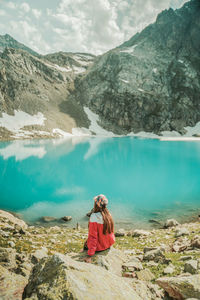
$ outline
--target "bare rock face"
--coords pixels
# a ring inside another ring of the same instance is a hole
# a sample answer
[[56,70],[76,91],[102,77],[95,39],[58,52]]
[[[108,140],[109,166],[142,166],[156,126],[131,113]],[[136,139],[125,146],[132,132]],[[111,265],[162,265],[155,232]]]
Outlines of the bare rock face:
[[24,288],[26,285],[28,281],[24,276],[16,274],[7,270],[7,269],[1,266],[0,267],[0,298],[3,300],[21,300]]
[[0,35],[0,51],[2,52],[6,47],[10,47],[12,48],[24,50],[35,56],[39,56],[39,54],[26,46],[24,44],[20,43],[17,41],[12,37],[8,34],[4,34],[6,35]]
[[197,275],[183,275],[175,277],[163,277],[156,280],[156,283],[166,291],[169,295],[171,297],[174,299],[181,300],[190,298],[191,296],[197,299],[200,299],[200,276],[199,274]]
[[75,90],[72,96],[84,105],[88,105],[91,109],[99,114],[101,118],[101,124],[117,133],[125,133],[133,131],[135,133],[142,131],[158,133],[168,130],[175,130],[182,134],[186,133],[185,132],[184,126],[194,126],[200,119],[200,104],[198,94],[200,87],[200,64],[199,59],[200,37],[199,31],[200,25],[200,4],[198,0],[193,0],[186,4],[180,9],[174,10],[172,9],[166,10],[159,14],[155,23],[148,26],[140,33],[138,33],[122,45],[100,56],[84,77],[75,79]]
[[125,280],[100,267],[82,262],[75,261],[68,256],[64,255],[58,253],[49,258],[42,259],[34,268],[29,280],[28,284],[25,288],[22,299],[36,300],[43,299],[50,299],[52,300],[63,299],[119,299],[141,300],[142,299]]
[[[18,132],[25,137],[52,137],[62,135],[62,130],[71,134],[72,128],[81,127],[89,127],[89,121],[82,107],[75,102],[66,101],[70,91],[74,89],[74,80],[77,76],[81,76],[87,69],[94,59],[96,57],[89,54],[55,53],[51,55],[44,56],[40,55],[35,55],[26,49],[18,47],[12,47],[12,44],[9,49],[7,46],[0,55],[0,119],[3,115],[2,112],[14,117],[17,111],[26,113],[26,117],[30,119],[39,113],[43,117],[43,122],[37,123],[29,122],[23,126],[23,121],[21,124],[22,126],[14,131],[12,128],[4,126],[4,121],[0,126],[0,139],[7,138],[14,138]],[[0,47],[1,45],[1,36],[0,38]]]

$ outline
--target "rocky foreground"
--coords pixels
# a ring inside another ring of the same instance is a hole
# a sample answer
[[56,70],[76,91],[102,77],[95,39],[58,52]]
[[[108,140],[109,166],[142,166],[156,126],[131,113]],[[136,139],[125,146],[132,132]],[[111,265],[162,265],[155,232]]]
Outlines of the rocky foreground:
[[47,299],[51,300],[66,299],[132,299],[136,300],[183,299],[200,299],[200,222],[180,224],[174,220],[168,220],[163,229],[154,229],[150,231],[138,230],[126,231],[120,228],[116,233],[116,242],[113,248],[95,255],[91,265],[82,261],[86,254],[79,252],[87,235],[87,229],[55,226],[51,227],[35,226],[29,226],[23,221],[7,212],[0,210],[0,300],[13,300],[24,299],[28,300]]

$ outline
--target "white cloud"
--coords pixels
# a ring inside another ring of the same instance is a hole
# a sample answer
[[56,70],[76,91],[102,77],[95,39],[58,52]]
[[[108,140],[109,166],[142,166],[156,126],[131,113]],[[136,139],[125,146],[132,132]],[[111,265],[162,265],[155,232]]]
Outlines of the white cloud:
[[78,0],[74,2],[67,0],[61,0],[60,4],[56,12],[54,13],[50,10],[46,13],[58,24],[54,30],[57,33],[56,42],[62,46],[62,41],[71,45],[74,47],[73,51],[83,51],[100,53],[114,46],[117,46],[119,42],[123,39],[123,35],[117,23],[117,16],[115,8],[110,4],[109,0],[98,0],[94,2],[93,0]]
[[[28,3],[24,0],[20,0],[17,5],[11,1],[5,3],[2,7],[2,11],[9,9],[10,16],[5,24],[0,24],[1,32],[7,32],[17,39],[31,47],[36,51],[42,53],[61,51],[86,52],[100,54],[119,45],[130,38],[137,32],[141,31],[147,25],[155,21],[158,14],[163,10],[169,8],[171,4],[175,8],[179,8],[186,0],[145,0],[141,1],[137,0],[75,0],[60,0],[57,6],[52,0],[51,5],[43,7],[39,4],[39,0],[34,1],[34,8],[31,9]],[[0,11],[0,15],[4,13]],[[32,14],[24,14],[30,12]]]
[[20,5],[21,9],[23,9],[26,13],[30,11],[30,7],[28,3],[24,2]]
[[3,10],[0,10],[0,16],[5,16],[6,14],[7,13]]
[[36,9],[32,9],[32,12],[36,19],[39,19],[42,13],[40,10]]
[[17,7],[15,3],[10,1],[11,2],[7,2],[6,5],[9,9],[16,9],[16,7]]

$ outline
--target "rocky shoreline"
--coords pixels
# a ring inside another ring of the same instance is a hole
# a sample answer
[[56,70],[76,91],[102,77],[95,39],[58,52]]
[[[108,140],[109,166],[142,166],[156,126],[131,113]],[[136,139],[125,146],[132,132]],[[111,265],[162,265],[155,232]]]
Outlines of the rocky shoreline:
[[128,231],[121,228],[116,231],[116,242],[113,248],[95,255],[91,265],[82,261],[87,253],[79,253],[87,236],[87,229],[78,227],[74,228],[55,226],[48,227],[40,226],[29,226],[22,220],[5,211],[0,210],[0,299],[6,300],[31,299],[47,299],[51,300],[64,299],[109,299],[159,300],[160,299],[200,299],[200,221],[180,225],[176,220],[169,220],[165,222],[165,228],[146,230],[137,229]]

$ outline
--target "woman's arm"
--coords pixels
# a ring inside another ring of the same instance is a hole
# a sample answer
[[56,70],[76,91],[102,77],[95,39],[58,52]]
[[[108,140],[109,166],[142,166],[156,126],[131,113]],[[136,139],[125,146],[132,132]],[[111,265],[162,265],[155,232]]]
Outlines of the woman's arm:
[[93,256],[95,253],[97,246],[98,237],[97,222],[89,222],[89,230],[87,243],[88,249],[88,254],[89,256]]

